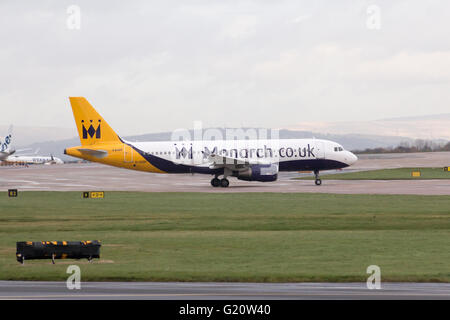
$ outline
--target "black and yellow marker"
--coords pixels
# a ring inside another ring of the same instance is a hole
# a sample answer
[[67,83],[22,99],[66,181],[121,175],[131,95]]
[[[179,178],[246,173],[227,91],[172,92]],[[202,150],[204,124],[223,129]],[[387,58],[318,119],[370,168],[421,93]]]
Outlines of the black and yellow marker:
[[411,176],[414,178],[415,177],[421,177],[421,172],[420,170],[416,170],[411,172]]
[[40,259],[51,259],[54,264],[56,259],[77,259],[86,258],[89,262],[94,258],[100,258],[100,251],[101,243],[97,240],[93,240],[91,241],[45,241],[37,242],[25,241],[16,243],[17,250],[16,251],[16,258],[20,263],[24,264],[25,260]]
[[105,194],[105,192],[101,191],[96,191],[92,192],[83,192],[83,198],[101,199],[104,198]]

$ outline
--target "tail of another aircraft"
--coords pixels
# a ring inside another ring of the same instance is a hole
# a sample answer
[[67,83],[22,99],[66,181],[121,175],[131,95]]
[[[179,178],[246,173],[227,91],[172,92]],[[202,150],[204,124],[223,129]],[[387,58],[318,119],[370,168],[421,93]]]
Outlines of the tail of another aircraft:
[[80,139],[81,145],[85,146],[103,143],[109,143],[120,142],[120,138],[84,97],[69,97],[72,108]]
[[13,127],[12,124],[9,128],[7,136],[2,139],[0,137],[0,152],[7,153],[11,154],[14,153],[14,150],[11,150],[12,134]]

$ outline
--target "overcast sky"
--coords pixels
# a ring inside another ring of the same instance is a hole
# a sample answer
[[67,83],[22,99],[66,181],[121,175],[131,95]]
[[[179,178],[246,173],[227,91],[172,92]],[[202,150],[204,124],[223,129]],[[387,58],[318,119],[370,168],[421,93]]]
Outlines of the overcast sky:
[[[251,126],[276,128],[290,126],[301,121],[325,121],[368,120],[450,112],[450,1],[246,1],[214,0],[182,1],[4,1],[0,1],[0,125],[75,127],[68,100],[68,96],[85,96],[120,135],[125,135],[163,131],[192,127],[195,120],[203,121],[204,126]],[[80,28],[76,29],[76,16],[67,10],[72,4],[80,8]]]

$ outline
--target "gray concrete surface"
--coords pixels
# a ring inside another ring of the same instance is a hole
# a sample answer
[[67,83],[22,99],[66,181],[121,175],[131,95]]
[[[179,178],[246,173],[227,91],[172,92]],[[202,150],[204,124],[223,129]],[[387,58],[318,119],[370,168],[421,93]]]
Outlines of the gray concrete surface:
[[384,154],[368,154],[358,155],[358,160],[355,164],[351,166],[351,169],[356,170],[370,170],[391,168],[418,167],[441,167],[450,166],[450,152],[424,152],[420,153],[408,153],[404,154],[400,153]]
[[[210,183],[211,176],[207,175],[173,174],[161,174],[140,172],[107,166],[99,164],[65,164],[63,165],[38,165],[26,167],[0,167],[0,190],[4,191],[10,188],[15,188],[23,191],[30,190],[57,191],[89,191],[94,190],[115,191],[178,192],[307,192],[358,194],[362,193],[383,194],[401,194],[450,195],[450,180],[404,180],[376,181],[372,180],[364,181],[324,180],[322,186],[315,186],[313,181],[303,180],[292,180],[291,178],[301,176],[298,172],[280,173],[279,178],[276,182],[266,183],[241,181],[231,177],[229,188],[211,188]],[[364,155],[363,154],[355,165],[342,171],[353,171],[401,167],[439,167],[450,166],[450,152],[434,153]]]
[[280,299],[284,300],[325,299],[349,300],[374,299],[429,299],[438,300],[442,299],[450,300],[450,284],[438,283],[382,283],[380,290],[369,290],[365,283],[204,283],[118,282],[81,282],[81,290],[68,290],[64,282],[36,282],[14,281],[0,281],[0,299],[53,299],[58,300],[91,299],[97,300],[106,299],[118,299],[185,300],[218,300],[222,299],[243,300],[275,300]]

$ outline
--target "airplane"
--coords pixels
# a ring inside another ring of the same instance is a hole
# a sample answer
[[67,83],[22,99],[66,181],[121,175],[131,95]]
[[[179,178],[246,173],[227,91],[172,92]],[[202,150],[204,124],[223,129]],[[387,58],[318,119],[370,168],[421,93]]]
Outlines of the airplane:
[[33,156],[17,155],[13,155],[2,160],[8,163],[14,163],[35,164],[42,164],[46,165],[57,164],[63,164],[64,162],[59,158],[52,156],[54,155],[46,156],[37,156],[39,155]]
[[214,175],[211,181],[212,187],[229,187],[229,176],[235,177],[239,180],[269,182],[277,180],[279,171],[300,171],[307,170],[315,172],[315,185],[321,185],[319,171],[345,168],[355,163],[358,159],[354,154],[346,150],[338,143],[320,139],[290,139],[234,140],[182,141],[150,142],[131,142],[120,138],[108,124],[84,97],[69,97],[80,140],[81,145],[64,149],[64,154],[90,161],[123,168],[141,171],[161,173],[194,173]]
[[52,155],[50,157],[33,155],[34,156],[28,156],[24,154],[18,155],[17,153],[30,150],[31,149],[24,149],[16,150],[11,148],[12,136],[12,126],[10,126],[8,134],[5,138],[4,141],[0,140],[0,162],[13,163],[39,164],[60,164],[65,163],[61,159],[57,158]]
[[23,149],[15,150],[15,149],[11,147],[12,139],[12,133],[13,127],[11,124],[8,131],[8,135],[4,138],[4,142],[0,139],[0,162],[5,161],[14,154],[20,153],[22,152],[32,150],[28,148],[27,149]]

